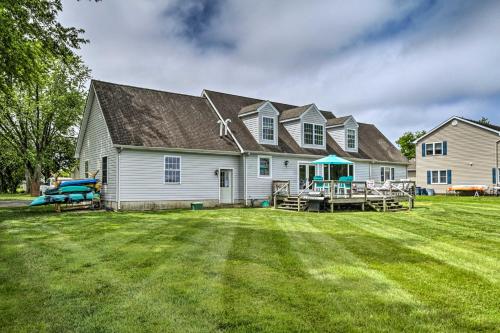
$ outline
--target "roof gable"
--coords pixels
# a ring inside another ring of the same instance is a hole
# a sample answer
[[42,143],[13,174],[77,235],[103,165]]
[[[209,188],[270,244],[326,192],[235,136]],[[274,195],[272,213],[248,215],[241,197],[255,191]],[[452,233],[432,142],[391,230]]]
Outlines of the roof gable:
[[210,107],[206,99],[201,97],[172,93],[93,80],[91,84],[99,101],[113,144],[121,146],[136,146],[152,148],[171,148],[228,151],[234,152],[239,150],[234,140],[227,136],[219,137],[219,119]]
[[338,127],[345,126],[347,123],[352,122],[358,127],[360,127],[359,126],[357,122],[352,115],[348,115],[350,116],[345,116],[341,117],[328,119],[326,128]]
[[487,124],[482,124],[477,121],[467,119],[462,117],[454,116],[450,118],[449,118],[416,140],[415,139],[415,143],[417,143],[440,129],[445,125],[454,120],[459,121],[465,122],[466,123],[488,131],[490,131],[500,136],[500,127],[495,125]]

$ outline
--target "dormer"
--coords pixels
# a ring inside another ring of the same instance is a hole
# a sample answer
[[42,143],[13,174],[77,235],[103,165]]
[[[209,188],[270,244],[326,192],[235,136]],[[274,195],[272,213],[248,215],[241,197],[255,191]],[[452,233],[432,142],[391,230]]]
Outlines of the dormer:
[[358,131],[359,125],[355,120],[353,116],[344,116],[346,117],[333,118],[328,120],[326,126],[328,134],[335,140],[344,151],[351,152],[358,152]]
[[243,107],[239,112],[238,116],[244,123],[257,142],[261,144],[274,145],[278,145],[278,117],[279,113],[270,101],[262,101],[251,105]]
[[280,116],[280,121],[298,144],[303,148],[326,149],[326,119],[318,109],[315,104],[310,104],[303,106],[294,108],[283,111]]

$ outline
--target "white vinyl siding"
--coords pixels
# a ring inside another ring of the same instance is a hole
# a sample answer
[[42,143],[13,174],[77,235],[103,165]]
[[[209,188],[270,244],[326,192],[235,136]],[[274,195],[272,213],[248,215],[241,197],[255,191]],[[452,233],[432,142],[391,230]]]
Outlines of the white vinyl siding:
[[164,184],[164,156],[169,154],[153,151],[124,149],[120,156],[120,198],[122,202],[135,201],[170,201],[193,200],[219,200],[219,182],[218,169],[233,169],[233,186],[234,200],[240,200],[244,198],[242,164],[242,156],[237,156],[204,154],[178,153],[173,156],[181,157],[181,184],[170,186]]
[[[326,122],[324,118],[319,111],[314,105],[310,108],[302,115],[301,120],[302,123],[301,130],[304,131],[304,126],[307,124],[313,124],[312,130],[313,136],[313,142],[311,145],[310,141],[305,141],[302,136],[302,140],[301,146],[307,148],[326,149],[325,134],[326,134],[325,129]],[[303,137],[306,134],[302,131]],[[317,133],[321,129],[321,134]]]
[[[359,124],[354,120],[355,119],[351,117],[346,120],[344,125],[333,127],[327,129],[328,134],[332,137],[343,150],[350,152],[358,152],[358,140],[359,142],[358,134],[358,130]],[[350,138],[351,134],[355,136]]]
[[[243,117],[241,119],[256,141],[261,144],[277,145],[278,141],[278,114],[277,110],[273,107],[271,103],[266,103],[257,110],[257,112]],[[268,129],[264,134],[264,121],[269,122],[269,119],[272,119],[272,129]],[[272,138],[265,134],[270,134],[268,133],[272,133]]]
[[96,178],[102,180],[102,157],[107,156],[107,184],[103,184],[101,191],[102,198],[106,201],[116,201],[116,169],[117,153],[110,138],[102,112],[92,89],[89,101],[90,112],[83,136],[81,150],[79,156],[79,167],[80,173],[79,177],[84,178],[89,177],[86,174],[85,166],[88,166],[88,173],[92,174],[98,171]]
[[288,133],[289,133],[299,146],[302,146],[302,134],[301,121],[299,120],[295,120],[297,121],[292,121],[283,123],[284,126]]

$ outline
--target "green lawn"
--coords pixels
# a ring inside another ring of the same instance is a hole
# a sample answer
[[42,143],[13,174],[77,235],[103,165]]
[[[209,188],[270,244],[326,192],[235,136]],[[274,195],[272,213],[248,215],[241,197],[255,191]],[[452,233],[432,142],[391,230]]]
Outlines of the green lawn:
[[0,201],[22,200],[33,200],[34,198],[35,197],[31,197],[29,194],[21,193],[9,194],[11,193],[0,193]]
[[500,327],[500,198],[451,198],[438,197],[419,199],[413,212],[385,213],[368,212],[304,213],[277,211],[270,209],[231,209],[140,213],[80,212],[54,213],[51,207],[37,208],[0,209],[0,326],[2,331],[106,332],[173,331],[181,332],[216,331],[256,332],[261,331],[358,331],[432,332],[439,331],[494,331]]

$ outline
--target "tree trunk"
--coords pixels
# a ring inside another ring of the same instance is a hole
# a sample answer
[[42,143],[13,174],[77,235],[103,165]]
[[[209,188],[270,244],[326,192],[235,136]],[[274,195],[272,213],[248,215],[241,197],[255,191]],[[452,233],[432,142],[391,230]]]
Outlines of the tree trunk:
[[39,196],[40,194],[40,185],[41,173],[41,169],[40,165],[37,164],[34,168],[30,173],[30,192],[31,196]]

